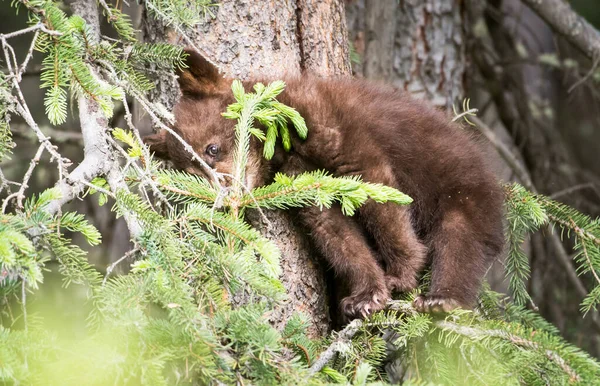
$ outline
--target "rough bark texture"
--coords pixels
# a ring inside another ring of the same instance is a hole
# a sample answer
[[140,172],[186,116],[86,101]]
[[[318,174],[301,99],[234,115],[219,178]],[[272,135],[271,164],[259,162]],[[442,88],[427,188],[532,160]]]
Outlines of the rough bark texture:
[[[205,21],[190,33],[193,44],[227,76],[244,79],[260,75],[297,74],[304,70],[324,76],[346,74],[350,73],[344,5],[342,1],[292,0],[278,1],[222,0],[214,18]],[[329,315],[324,272],[325,268],[311,249],[305,234],[293,224],[290,214],[280,212],[268,212],[267,216],[272,225],[268,228],[256,213],[249,218],[270,239],[276,242],[282,252],[282,280],[290,298],[271,317],[276,326],[282,326],[294,312],[302,311],[313,320],[312,335],[322,335],[329,330]],[[145,18],[144,31],[146,40],[153,41],[165,40],[182,45],[190,45],[177,32],[150,18]],[[175,79],[166,79],[159,84],[157,98],[167,106],[171,106],[178,96]]]
[[[416,96],[428,99],[438,106],[450,107],[463,97],[463,76],[465,71],[464,24],[462,17],[462,2],[454,0],[409,0],[399,1],[356,0],[349,3],[349,23],[353,28],[351,33],[356,51],[362,55],[362,71],[367,78],[384,80],[408,91]],[[364,9],[364,19],[362,14],[360,9]]]
[[349,59],[349,47],[348,43],[344,4],[342,0],[297,0],[298,32],[301,56],[301,69],[324,76],[341,75],[348,75],[351,71]]
[[398,9],[398,2],[390,1],[365,0],[365,32],[367,44],[364,51],[363,70],[364,76],[371,79],[380,79],[388,82],[393,80],[393,72],[392,65],[394,57],[394,41],[396,37],[396,20]]

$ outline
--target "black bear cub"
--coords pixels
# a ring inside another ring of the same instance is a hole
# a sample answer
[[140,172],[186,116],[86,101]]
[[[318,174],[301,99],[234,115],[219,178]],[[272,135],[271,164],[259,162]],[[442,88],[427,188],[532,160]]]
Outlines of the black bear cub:
[[[323,78],[304,75],[283,80],[288,84],[278,100],[296,109],[305,119],[309,130],[307,140],[292,137],[292,149],[289,153],[280,148],[269,162],[263,158],[261,143],[253,143],[247,171],[249,189],[267,182],[278,171],[292,174],[322,168],[336,175],[361,175],[365,181],[392,186],[411,196],[415,201],[407,207],[367,202],[355,217],[345,217],[337,206],[330,209],[307,208],[300,211],[300,215],[321,253],[350,292],[340,303],[341,310],[349,318],[365,316],[384,307],[392,292],[413,290],[417,285],[418,275],[427,263],[431,264],[432,273],[430,291],[414,300],[415,309],[424,312],[446,312],[457,307],[469,308],[473,306],[485,271],[503,249],[502,208],[503,196],[499,183],[485,161],[482,152],[462,128],[450,122],[449,117],[421,100],[416,100],[400,90],[354,78]],[[210,166],[221,172],[230,173],[232,169],[234,136],[234,122],[220,115],[233,100],[230,80],[221,76],[216,68],[194,51],[188,51],[187,68],[178,75],[183,95],[174,110],[177,123],[174,128]],[[198,174],[204,173],[176,139],[164,131],[145,139],[157,156],[171,160],[179,169]],[[269,83],[269,79],[253,79],[244,84],[248,91],[255,82]]]

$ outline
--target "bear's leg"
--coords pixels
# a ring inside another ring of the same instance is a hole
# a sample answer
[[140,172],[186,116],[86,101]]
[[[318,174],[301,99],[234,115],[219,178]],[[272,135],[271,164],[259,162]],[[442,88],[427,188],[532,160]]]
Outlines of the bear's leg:
[[313,241],[324,257],[333,268],[336,275],[336,280],[344,280],[350,290],[350,295],[341,300],[340,306],[344,314],[349,318],[364,317],[375,311],[383,309],[391,295],[386,285],[382,268],[378,265],[375,255],[369,246],[364,234],[354,218],[343,215],[340,207],[336,205],[329,209],[313,207],[304,208],[298,211],[303,223],[309,228]]
[[[390,291],[405,292],[416,288],[418,283],[418,275],[425,265],[427,257],[427,247],[418,238],[412,224],[410,211],[408,207],[392,203],[379,204],[369,199],[359,210],[359,217],[361,221],[375,240],[379,254],[385,263],[386,281]],[[361,173],[364,180],[370,182],[379,183],[393,187],[398,186],[393,170],[388,164],[379,162],[377,168],[372,168],[365,170]]]
[[484,226],[475,226],[464,211],[455,209],[445,212],[440,221],[429,236],[431,241],[430,245],[432,257],[432,275],[431,284],[428,294],[419,296],[414,302],[414,307],[421,312],[437,313],[448,312],[457,307],[470,308],[475,304],[481,282],[490,263],[501,247],[501,243],[490,243],[499,245],[495,247],[485,247],[485,243],[481,241],[484,236]]
[[386,282],[390,291],[406,292],[416,288],[418,283],[418,275],[426,263],[427,249],[419,240],[413,228],[408,208],[392,203],[379,204],[373,201],[369,201],[359,209],[361,221],[376,241],[379,253],[385,263]]

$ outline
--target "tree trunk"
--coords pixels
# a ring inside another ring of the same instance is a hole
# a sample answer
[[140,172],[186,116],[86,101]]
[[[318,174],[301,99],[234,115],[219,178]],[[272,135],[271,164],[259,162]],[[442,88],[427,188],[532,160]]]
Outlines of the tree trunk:
[[[350,74],[344,3],[340,0],[276,0],[260,1],[238,0],[222,0],[219,7],[215,9],[215,18],[206,20],[189,34],[189,40],[151,17],[144,17],[144,38],[149,41],[163,41],[186,46],[192,44],[227,76],[242,79],[263,75],[297,74],[305,70],[324,76]],[[272,227],[267,227],[259,216],[250,214],[250,220],[270,239],[278,245],[282,253],[282,280],[290,299],[278,308],[272,319],[275,326],[281,327],[294,312],[302,311],[312,319],[312,335],[321,336],[329,331],[329,311],[323,263],[315,255],[305,234],[293,223],[290,215],[281,211],[266,212]],[[158,85],[156,97],[169,108],[178,97],[175,79],[162,79]]]
[[353,27],[350,33],[355,49],[363,57],[360,70],[366,78],[384,80],[419,97],[428,99],[437,106],[449,108],[464,96],[465,51],[465,39],[462,3],[454,0],[409,0],[399,1],[355,0],[348,3],[348,23]]

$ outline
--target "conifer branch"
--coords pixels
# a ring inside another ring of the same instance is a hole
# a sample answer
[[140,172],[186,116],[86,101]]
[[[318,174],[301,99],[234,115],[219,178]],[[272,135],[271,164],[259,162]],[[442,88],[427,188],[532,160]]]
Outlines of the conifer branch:
[[[119,170],[118,158],[106,139],[108,128],[108,122],[98,102],[79,95],[78,102],[81,129],[84,145],[84,159],[68,177],[59,181],[57,186],[61,193],[61,198],[52,202],[48,206],[49,213],[56,213],[62,205],[81,194],[86,186],[81,181],[89,182],[94,178],[101,175],[106,175],[108,181],[112,191],[116,192],[122,189],[127,189],[124,179]],[[75,14],[83,18],[90,27],[91,37],[96,40],[100,39],[98,13],[95,1],[91,0],[77,0],[72,5]],[[132,238],[141,235],[142,229],[138,221],[129,214],[124,214]]]
[[433,322],[435,326],[444,330],[451,331],[457,334],[462,335],[474,340],[479,340],[487,338],[497,338],[506,340],[517,346],[544,352],[547,358],[558,365],[564,371],[569,375],[571,382],[577,382],[581,381],[581,377],[569,365],[566,360],[553,350],[545,349],[535,342],[523,338],[502,330],[490,330],[482,329],[461,325],[445,320]]

